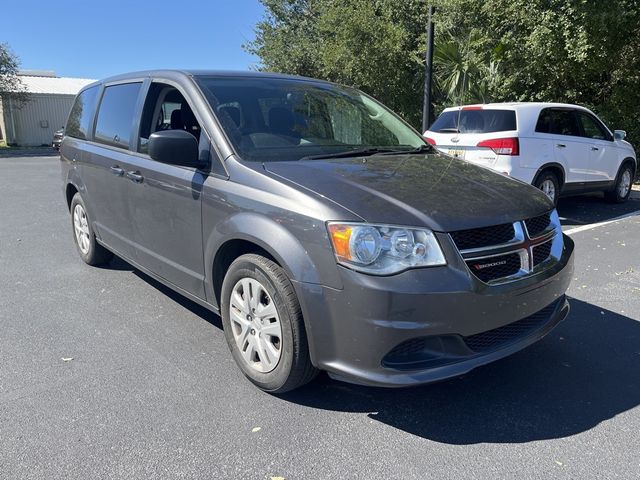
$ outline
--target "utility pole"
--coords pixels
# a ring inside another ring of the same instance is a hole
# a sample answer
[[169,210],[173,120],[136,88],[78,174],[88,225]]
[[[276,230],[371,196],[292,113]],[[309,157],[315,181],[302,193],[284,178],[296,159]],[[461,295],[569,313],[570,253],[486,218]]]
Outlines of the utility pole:
[[434,26],[432,18],[436,10],[435,6],[429,5],[428,9],[427,40],[427,45],[425,63],[425,81],[424,88],[423,109],[422,134],[429,128],[432,118],[432,100],[431,96],[432,90],[433,62],[434,36]]

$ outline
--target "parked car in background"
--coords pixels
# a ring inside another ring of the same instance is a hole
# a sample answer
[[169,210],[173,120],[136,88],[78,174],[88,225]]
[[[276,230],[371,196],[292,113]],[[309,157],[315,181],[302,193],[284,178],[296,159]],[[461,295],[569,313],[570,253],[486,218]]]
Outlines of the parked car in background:
[[611,131],[592,111],[576,105],[548,103],[505,103],[476,105],[447,108],[424,134],[427,141],[443,152],[469,162],[489,168],[538,187],[555,203],[563,195],[602,191],[609,200],[622,203],[628,199],[637,167],[637,157],[632,145],[625,140],[626,133],[621,130]]
[[472,164],[454,161],[426,144],[421,135],[384,106],[358,90],[317,80],[253,72],[244,73],[153,71],[119,76],[92,84],[80,92],[71,111],[61,149],[62,181],[76,247],[82,260],[93,266],[108,262],[114,253],[174,290],[221,315],[227,343],[240,370],[260,389],[280,393],[308,383],[320,369],[343,381],[390,387],[420,384],[455,376],[513,353],[544,337],[570,310],[564,294],[572,278],[573,242],[563,234],[552,202],[537,189]]
[[59,150],[64,136],[64,127],[62,127],[62,128],[54,132],[54,134],[52,142],[52,147],[56,149],[57,150]]

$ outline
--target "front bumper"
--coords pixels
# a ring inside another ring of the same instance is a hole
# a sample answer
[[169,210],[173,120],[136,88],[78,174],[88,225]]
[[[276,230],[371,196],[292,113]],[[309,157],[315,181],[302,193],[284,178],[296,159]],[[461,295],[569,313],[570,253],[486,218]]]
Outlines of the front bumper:
[[534,275],[505,284],[491,286],[481,282],[472,275],[453,247],[442,244],[449,262],[448,266],[410,270],[397,275],[382,277],[365,275],[340,267],[344,289],[339,290],[307,283],[295,283],[305,317],[313,364],[342,381],[375,386],[398,387],[432,382],[463,374],[477,367],[514,353],[542,338],[568,314],[569,307],[564,295],[572,278],[574,243],[565,235],[561,259],[551,267]]

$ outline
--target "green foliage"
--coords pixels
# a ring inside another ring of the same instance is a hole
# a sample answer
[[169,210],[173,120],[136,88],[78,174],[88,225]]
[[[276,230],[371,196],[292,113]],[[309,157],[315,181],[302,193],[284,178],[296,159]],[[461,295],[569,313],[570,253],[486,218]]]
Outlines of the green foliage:
[[0,98],[11,98],[19,106],[28,100],[28,95],[25,86],[17,75],[19,64],[18,59],[6,43],[0,43]]
[[[436,109],[461,103],[500,101],[548,101],[576,103],[590,107],[605,119],[612,128],[627,129],[631,141],[640,142],[640,9],[637,0],[567,0],[433,0],[437,7],[434,61]],[[256,27],[256,39],[244,48],[261,58],[260,69],[317,77],[356,86],[378,98],[402,115],[416,127],[420,127],[426,36],[427,1],[421,0],[263,0],[268,15]]]

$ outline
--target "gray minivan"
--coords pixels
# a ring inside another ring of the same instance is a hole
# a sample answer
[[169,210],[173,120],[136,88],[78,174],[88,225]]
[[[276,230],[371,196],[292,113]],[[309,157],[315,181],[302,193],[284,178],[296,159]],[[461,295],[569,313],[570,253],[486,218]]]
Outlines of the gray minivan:
[[322,370],[343,381],[380,386],[416,385],[455,376],[515,352],[543,337],[569,313],[565,295],[572,273],[573,242],[562,233],[554,206],[538,189],[488,170],[437,153],[419,134],[388,109],[360,91],[318,80],[274,74],[197,71],[150,71],[117,76],[89,85],[78,94],[68,120],[60,151],[64,192],[71,214],[75,242],[81,258],[90,265],[107,264],[114,253],[147,274],[221,316],[228,345],[242,373],[263,390],[278,393],[302,386]]

